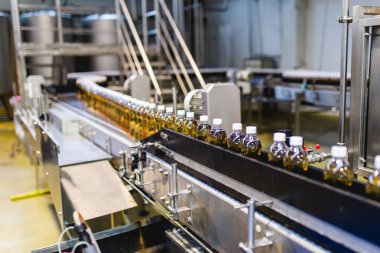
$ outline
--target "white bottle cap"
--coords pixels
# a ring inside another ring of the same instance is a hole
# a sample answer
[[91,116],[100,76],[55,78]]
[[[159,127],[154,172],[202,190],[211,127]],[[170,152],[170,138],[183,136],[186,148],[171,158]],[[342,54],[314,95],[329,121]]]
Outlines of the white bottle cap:
[[200,118],[200,122],[208,122],[208,116],[206,115],[201,115]]
[[376,155],[378,156],[375,156],[374,163],[374,168],[378,170],[379,168],[380,170],[380,155]]
[[286,139],[286,135],[285,133],[277,132],[275,134],[274,132],[273,139],[275,142],[284,142]]
[[173,107],[167,107],[166,110],[167,113],[173,113]]
[[222,119],[218,118],[214,118],[213,120],[213,124],[216,125],[221,125],[222,123]]
[[149,105],[149,109],[155,109],[156,107],[157,106],[153,103],[150,103]]
[[292,136],[290,137],[290,141],[289,141],[291,146],[302,146],[303,144],[303,138],[299,136]]
[[185,114],[185,110],[177,110],[177,116],[184,116]]
[[194,112],[187,112],[186,115],[187,118],[194,118]]
[[158,107],[158,111],[164,111],[165,109],[165,105],[159,105]]
[[257,133],[257,129],[256,126],[247,126],[246,129],[246,134],[256,134]]
[[242,124],[240,123],[233,123],[232,126],[232,130],[238,130],[236,131],[242,130]]
[[340,146],[336,145],[331,148],[331,153],[332,157],[340,158],[344,158],[347,157],[347,147],[345,146]]

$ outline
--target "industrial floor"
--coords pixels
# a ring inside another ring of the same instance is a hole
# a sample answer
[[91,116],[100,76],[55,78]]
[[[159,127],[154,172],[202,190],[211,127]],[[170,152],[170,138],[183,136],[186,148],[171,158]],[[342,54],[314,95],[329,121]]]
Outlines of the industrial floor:
[[14,195],[29,192],[35,190],[35,170],[25,153],[25,149],[21,148],[20,152],[16,152],[13,159],[10,155],[12,147],[15,143],[16,137],[14,133],[14,125],[10,122],[1,122],[0,127],[0,165],[0,230],[0,252],[12,253],[29,252],[34,249],[40,248],[48,245],[55,244],[60,233],[60,229],[52,201],[50,195],[46,195],[13,202],[9,198]]
[[[55,244],[60,233],[60,227],[58,222],[50,195],[46,195],[14,202],[9,200],[12,195],[33,191],[35,188],[35,170],[29,159],[25,154],[25,151],[22,147],[20,152],[16,152],[14,158],[10,157],[11,151],[16,139],[12,122],[0,122],[0,160],[0,176],[1,180],[0,199],[0,252],[29,252],[33,249],[41,248],[48,245]],[[329,151],[329,146],[333,145],[336,141],[337,135],[337,117],[336,113],[326,112],[310,112],[301,114],[301,135],[305,137],[307,145],[321,143],[323,151]],[[287,127],[286,119],[286,115],[280,113],[277,115],[264,115],[263,126],[258,126],[258,132],[263,144],[263,148],[267,150],[272,142],[272,133],[279,129]],[[251,125],[257,125],[256,117],[253,117],[253,122],[249,123]]]

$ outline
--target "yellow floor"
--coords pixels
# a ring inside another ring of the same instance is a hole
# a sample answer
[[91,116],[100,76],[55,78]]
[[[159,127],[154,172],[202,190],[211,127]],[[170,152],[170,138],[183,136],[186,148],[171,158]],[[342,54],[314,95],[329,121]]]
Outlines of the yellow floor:
[[11,148],[16,138],[14,133],[13,124],[9,122],[0,122],[0,181],[1,179],[0,189],[0,252],[14,253],[26,252],[49,245],[55,244],[60,233],[60,229],[50,194],[15,202],[9,201],[12,195],[28,192],[35,190],[35,172],[34,168],[25,154],[23,147],[21,152],[16,152],[15,157],[10,159]]

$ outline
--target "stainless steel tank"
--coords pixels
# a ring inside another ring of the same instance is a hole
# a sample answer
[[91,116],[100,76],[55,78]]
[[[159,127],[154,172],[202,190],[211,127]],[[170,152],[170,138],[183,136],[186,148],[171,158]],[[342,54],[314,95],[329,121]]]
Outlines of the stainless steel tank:
[[11,52],[10,47],[11,49],[10,38],[10,30],[9,15],[5,13],[0,13],[0,35],[1,33],[0,40],[0,96],[12,92],[12,79]]
[[[46,45],[58,42],[57,22],[56,13],[54,10],[43,10],[33,12],[23,13],[20,17],[22,26],[29,27],[33,28],[33,30],[24,31],[22,35],[24,42],[38,43],[40,45]],[[49,66],[56,63],[54,57],[50,56],[33,56],[28,59],[28,64],[33,66],[28,67],[28,75],[42,75],[47,78],[53,77],[53,67]],[[72,21],[70,16],[66,14],[62,14],[62,23],[64,28],[71,27],[72,25]],[[70,36],[64,36],[64,41],[69,43],[71,39]],[[67,63],[63,65],[68,65]]]
[[[95,14],[83,18],[83,26],[92,30],[91,34],[89,36],[89,42],[99,45],[114,45],[118,44],[117,31],[117,14]],[[120,70],[120,62],[118,56],[114,55],[100,55],[98,56],[91,57],[90,66],[91,70],[94,71]]]

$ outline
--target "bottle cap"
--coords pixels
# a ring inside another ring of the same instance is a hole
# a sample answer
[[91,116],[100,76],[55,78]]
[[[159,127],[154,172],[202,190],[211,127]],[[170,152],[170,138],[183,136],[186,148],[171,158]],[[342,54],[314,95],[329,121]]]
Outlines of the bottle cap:
[[290,145],[293,146],[302,146],[303,144],[303,138],[300,136],[291,136],[290,139]]
[[222,123],[222,119],[218,118],[214,118],[213,120],[213,124],[216,125],[221,125]]
[[155,109],[156,107],[157,106],[153,103],[150,103],[149,105],[149,109]]
[[208,116],[206,115],[201,115],[200,118],[200,122],[208,122]]
[[380,169],[380,155],[376,155],[378,156],[375,156],[374,163],[374,167],[377,171],[378,170]]
[[165,109],[165,105],[159,105],[158,107],[158,111],[164,111]]
[[257,129],[256,126],[247,126],[246,129],[246,134],[256,134],[257,133]]
[[233,123],[232,126],[232,130],[242,130],[242,124],[240,123]]
[[173,113],[173,107],[167,107],[166,110],[167,113]]
[[347,157],[347,147],[345,146],[336,146],[338,145],[331,147],[331,153],[332,157],[340,158],[344,158]]
[[194,118],[194,112],[187,112],[186,115],[187,118]]
[[177,110],[177,116],[184,116],[185,114],[185,110]]
[[275,134],[274,132],[273,139],[274,141],[279,142],[284,142],[286,139],[286,135],[285,133],[277,132]]

